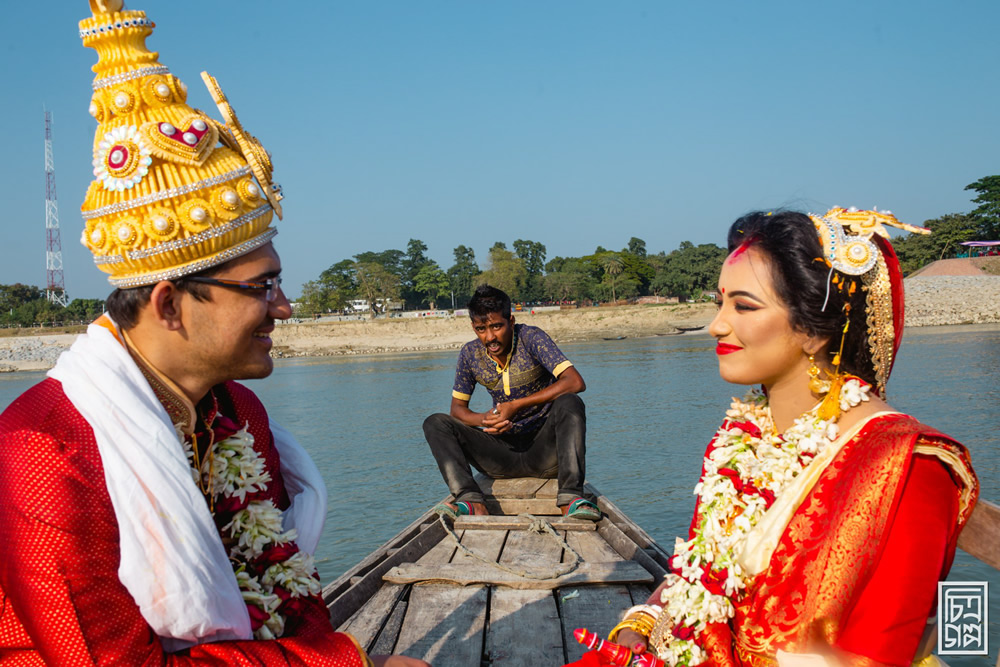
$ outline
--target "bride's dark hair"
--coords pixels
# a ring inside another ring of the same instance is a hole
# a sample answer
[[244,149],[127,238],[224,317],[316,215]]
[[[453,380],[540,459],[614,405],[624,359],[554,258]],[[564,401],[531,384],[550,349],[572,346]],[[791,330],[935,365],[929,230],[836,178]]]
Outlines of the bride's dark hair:
[[830,267],[822,258],[822,248],[814,223],[807,215],[794,211],[756,212],[747,213],[733,223],[728,233],[728,248],[730,253],[742,246],[759,248],[769,259],[776,293],[791,314],[791,324],[794,329],[809,335],[829,338],[827,362],[838,350],[845,321],[844,304],[850,303],[850,323],[845,341],[840,370],[857,376],[874,385],[876,380],[868,343],[866,305],[866,292],[862,287],[860,278],[855,279],[857,288],[852,296],[831,283]]

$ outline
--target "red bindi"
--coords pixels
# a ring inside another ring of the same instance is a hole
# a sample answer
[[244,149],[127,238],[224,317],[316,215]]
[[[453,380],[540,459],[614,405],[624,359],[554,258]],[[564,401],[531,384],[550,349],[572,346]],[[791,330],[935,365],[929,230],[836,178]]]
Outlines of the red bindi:
[[725,288],[720,288],[720,290],[721,294],[725,294]]

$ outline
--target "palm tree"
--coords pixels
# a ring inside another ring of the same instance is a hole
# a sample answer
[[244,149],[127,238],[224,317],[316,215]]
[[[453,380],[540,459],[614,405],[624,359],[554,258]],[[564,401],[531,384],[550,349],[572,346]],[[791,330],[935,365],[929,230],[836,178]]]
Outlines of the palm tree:
[[624,269],[624,263],[621,258],[617,253],[608,253],[599,259],[612,290],[612,301],[616,303],[616,283],[619,275],[621,275]]

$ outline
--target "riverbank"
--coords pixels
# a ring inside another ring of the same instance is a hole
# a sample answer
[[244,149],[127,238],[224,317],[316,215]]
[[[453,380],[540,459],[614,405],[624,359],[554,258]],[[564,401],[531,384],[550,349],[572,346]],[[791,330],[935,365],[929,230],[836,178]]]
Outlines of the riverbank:
[[[473,337],[466,317],[456,317],[280,324],[273,333],[274,356],[278,358],[338,356],[417,352],[456,349]],[[666,304],[657,305],[605,307],[516,314],[517,321],[543,328],[559,343],[606,339],[646,337],[677,334],[680,328],[707,327],[717,309],[711,304]],[[1000,275],[932,275],[925,273],[906,279],[906,325],[912,327],[994,323],[1000,323]],[[62,332],[47,335],[39,331],[35,335],[0,337],[0,372],[45,370],[53,365],[61,352],[71,344],[76,335]]]

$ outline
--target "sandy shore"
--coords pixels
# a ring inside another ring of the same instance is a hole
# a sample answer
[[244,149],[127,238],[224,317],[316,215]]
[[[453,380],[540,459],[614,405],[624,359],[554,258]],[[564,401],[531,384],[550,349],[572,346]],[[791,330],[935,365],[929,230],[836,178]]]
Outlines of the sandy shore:
[[[456,349],[474,337],[467,316],[429,319],[397,319],[309,324],[286,324],[278,327],[272,337],[275,344],[273,354],[278,357],[351,355]],[[716,310],[713,304],[683,304],[648,306],[624,306],[612,308],[595,308],[515,314],[516,321],[542,328],[559,343],[607,338],[670,335],[680,333],[678,327],[701,327],[710,322]]]
[[[273,334],[275,358],[312,357],[396,353],[456,349],[473,338],[467,317],[421,319],[411,318],[359,321],[280,324]],[[708,325],[717,309],[711,303],[593,308],[516,314],[517,321],[543,328],[559,343],[622,337],[634,338],[676,334],[679,327],[696,327]],[[907,309],[907,326],[928,326],[1000,323],[1000,275],[937,276],[924,274],[906,279]],[[60,354],[76,338],[72,333],[0,338],[0,372],[45,370],[53,365]]]

